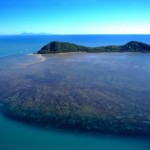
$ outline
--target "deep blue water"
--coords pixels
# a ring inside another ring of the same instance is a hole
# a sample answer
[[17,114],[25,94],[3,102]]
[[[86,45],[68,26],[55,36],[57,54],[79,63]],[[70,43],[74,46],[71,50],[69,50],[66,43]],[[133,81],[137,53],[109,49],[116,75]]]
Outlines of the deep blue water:
[[137,41],[144,42],[150,44],[150,35],[28,35],[22,36],[16,35],[18,36],[0,36],[0,57],[5,56],[13,54],[26,53],[35,52],[41,48],[41,47],[50,42],[53,41],[71,42],[74,43],[87,46],[94,46],[113,45],[119,45],[124,44],[132,40]]

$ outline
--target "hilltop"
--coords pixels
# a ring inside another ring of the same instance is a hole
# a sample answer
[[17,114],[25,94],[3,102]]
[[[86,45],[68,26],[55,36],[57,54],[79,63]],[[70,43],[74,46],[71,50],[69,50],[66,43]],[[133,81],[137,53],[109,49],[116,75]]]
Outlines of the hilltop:
[[54,41],[50,43],[49,43],[41,48],[42,49],[37,52],[39,54],[44,54],[57,53],[74,52],[150,52],[150,45],[140,42],[135,41],[131,41],[124,45],[118,45],[120,46],[112,45],[108,46],[94,47],[88,47],[75,44],[66,42],[62,42]]

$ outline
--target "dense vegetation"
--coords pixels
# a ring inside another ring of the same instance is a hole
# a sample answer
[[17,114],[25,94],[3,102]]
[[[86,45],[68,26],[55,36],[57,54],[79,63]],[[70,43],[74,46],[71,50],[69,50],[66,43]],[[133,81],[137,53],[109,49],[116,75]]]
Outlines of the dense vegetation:
[[38,51],[39,54],[43,54],[56,53],[73,52],[150,52],[150,45],[144,43],[133,41],[127,43],[127,44],[119,46],[110,46],[94,47],[87,47],[74,44],[65,42],[59,42],[53,41],[55,42],[52,42],[48,44],[41,48],[42,49]]

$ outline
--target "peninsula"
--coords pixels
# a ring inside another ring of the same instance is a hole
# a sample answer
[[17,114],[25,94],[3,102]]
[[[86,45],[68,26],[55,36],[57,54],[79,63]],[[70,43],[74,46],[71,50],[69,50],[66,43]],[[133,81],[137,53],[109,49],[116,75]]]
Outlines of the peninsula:
[[95,52],[93,53],[100,52],[150,52],[150,45],[140,42],[135,41],[131,41],[124,45],[117,46],[115,45],[106,46],[96,47],[90,47],[82,46],[66,42],[60,42],[54,41],[50,43],[41,48],[42,49],[37,52],[39,54],[44,54],[57,53],[74,52]]

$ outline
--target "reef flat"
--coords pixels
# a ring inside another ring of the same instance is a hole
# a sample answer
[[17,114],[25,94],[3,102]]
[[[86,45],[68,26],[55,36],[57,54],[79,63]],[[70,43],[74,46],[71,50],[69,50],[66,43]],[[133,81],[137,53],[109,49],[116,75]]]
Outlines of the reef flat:
[[[150,135],[150,87],[149,89],[150,82],[149,78],[150,74],[149,70],[150,56],[148,53],[79,53],[72,54],[67,53],[63,55],[57,54],[43,55],[46,59],[40,63],[33,63],[24,67],[13,67],[13,69],[5,70],[0,70],[1,75],[0,82],[0,100],[4,107],[3,112],[6,116],[14,119],[32,123],[46,127],[62,128],[69,130],[76,130],[95,133],[111,133],[120,134],[143,135]],[[142,50],[149,51],[149,49],[146,50],[144,45],[140,45]],[[129,49],[133,45],[135,43],[128,43]],[[140,51],[135,48],[135,51]],[[41,51],[37,53],[43,53]]]

